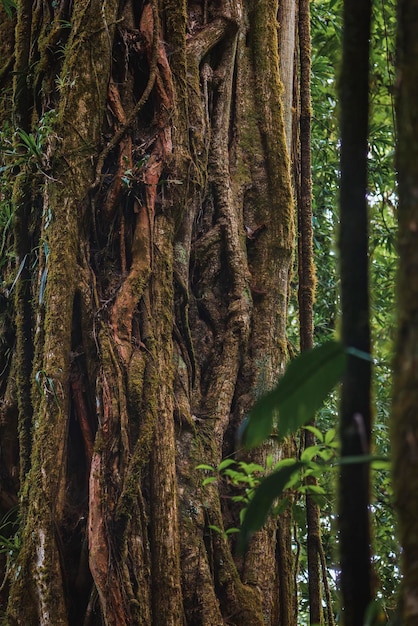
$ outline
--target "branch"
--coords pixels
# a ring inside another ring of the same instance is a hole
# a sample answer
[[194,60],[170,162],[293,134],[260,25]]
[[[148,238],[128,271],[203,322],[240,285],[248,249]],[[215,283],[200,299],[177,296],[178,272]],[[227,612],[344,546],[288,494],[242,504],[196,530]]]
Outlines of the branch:
[[237,25],[232,21],[224,17],[221,17],[216,19],[195,35],[187,40],[187,53],[193,55],[194,61],[200,63],[203,58],[215,45],[221,41],[231,27],[237,28]]
[[153,26],[150,71],[149,78],[145,89],[140,99],[137,103],[123,126],[117,131],[98,157],[96,168],[96,177],[94,182],[91,187],[91,190],[95,190],[99,186],[101,173],[105,160],[109,154],[118,144],[130,128],[136,117],[148,99],[154,86],[157,74],[157,69],[159,42],[159,31],[158,27],[159,21],[157,0],[152,0],[150,5],[148,5],[144,8],[143,17],[149,17],[146,15],[151,7],[152,13],[152,26]]

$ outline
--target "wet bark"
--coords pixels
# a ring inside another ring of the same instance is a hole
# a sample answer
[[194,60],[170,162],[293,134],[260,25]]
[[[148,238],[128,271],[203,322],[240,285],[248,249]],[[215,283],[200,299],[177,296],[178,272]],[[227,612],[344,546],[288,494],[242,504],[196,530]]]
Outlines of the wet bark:
[[[9,183],[17,217],[9,241],[17,258],[5,275],[12,355],[3,387],[2,427],[18,439],[18,458],[2,460],[2,509],[20,499],[22,546],[10,577],[8,616],[10,624],[122,624],[295,625],[290,515],[260,531],[243,559],[235,559],[233,540],[208,528],[236,525],[238,512],[216,483],[205,487],[195,465],[203,462],[215,465],[235,451],[235,431],[257,396],[272,386],[283,369],[286,357],[286,321],[289,279],[294,239],[294,220],[278,54],[277,4],[269,2],[124,2],[32,3],[22,0],[18,6],[14,53],[13,124],[39,142],[39,153],[27,151],[15,133],[12,158],[19,159]],[[257,452],[257,460],[264,460],[270,449]],[[287,450],[273,449],[277,458]]]

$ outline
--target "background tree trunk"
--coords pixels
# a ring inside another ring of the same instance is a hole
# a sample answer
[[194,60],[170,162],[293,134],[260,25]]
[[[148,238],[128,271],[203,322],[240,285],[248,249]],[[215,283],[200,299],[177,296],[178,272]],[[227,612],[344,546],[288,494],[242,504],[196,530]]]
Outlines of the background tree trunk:
[[418,345],[418,333],[417,318],[418,296],[415,278],[418,265],[417,232],[418,206],[416,192],[416,183],[418,172],[418,123],[417,94],[418,65],[417,61],[418,47],[416,36],[418,25],[417,16],[418,2],[413,0],[398,1],[397,107],[396,112],[398,134],[397,157],[399,204],[398,210],[399,230],[398,238],[399,264],[397,282],[398,328],[395,348],[392,429],[395,501],[399,520],[399,532],[402,549],[402,563],[403,579],[400,596],[400,619],[405,626],[410,626],[418,621],[418,577],[416,565],[418,554],[418,543],[416,530],[418,489],[416,469],[416,444],[418,433],[417,391],[418,387],[416,354]]
[[[1,507],[4,512],[16,503],[20,484],[21,550],[10,577],[9,624],[204,625],[296,625],[289,512],[255,536],[245,558],[234,558],[234,540],[209,528],[237,526],[238,512],[220,483],[203,487],[197,463],[217,464],[235,451],[235,431],[256,398],[277,380],[286,359],[286,315],[294,236],[294,217],[279,68],[276,3],[265,0],[139,3],[95,0],[36,4],[19,0],[15,38],[2,48],[2,81],[13,81],[13,138],[5,195],[9,194],[15,212],[14,230],[6,235],[16,257],[6,264],[1,314],[5,322],[4,355],[11,354],[3,371],[1,432],[14,443],[2,457]],[[255,454],[258,461],[287,452],[270,445]]]
[[[347,364],[341,387],[340,426],[341,458],[370,454],[372,425],[371,388],[372,372],[370,359],[358,358],[361,353],[369,355],[371,351],[369,288],[368,185],[368,150],[370,34],[372,3],[368,0],[361,3],[345,0],[343,16],[343,50],[340,87],[341,118],[340,201],[339,245],[341,288],[341,338],[345,349],[358,351],[347,355]],[[355,626],[365,621],[368,608],[374,597],[371,550],[370,513],[370,472],[368,463],[343,464],[340,469],[339,484],[339,537],[341,568],[341,586],[344,621],[345,626]]]
[[[340,86],[341,120],[341,157],[339,246],[341,287],[341,339],[346,349],[353,349],[368,355],[371,351],[369,290],[368,183],[368,151],[370,32],[372,4],[369,0],[360,3],[345,0],[343,17],[343,50]],[[354,626],[365,622],[368,608],[374,597],[371,550],[370,515],[370,472],[368,463],[341,465],[339,480],[339,514],[338,519],[341,568],[341,587],[344,621],[345,626]],[[372,373],[370,360],[348,353],[347,366],[341,384],[340,428],[341,457],[366,455],[370,453],[372,426],[371,385]]]

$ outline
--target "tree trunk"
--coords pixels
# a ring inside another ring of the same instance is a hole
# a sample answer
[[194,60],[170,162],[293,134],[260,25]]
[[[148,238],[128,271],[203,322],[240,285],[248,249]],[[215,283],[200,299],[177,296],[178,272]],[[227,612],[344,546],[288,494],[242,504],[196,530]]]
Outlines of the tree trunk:
[[[1,510],[14,505],[20,483],[21,549],[10,576],[9,624],[204,625],[295,625],[290,516],[287,512],[277,526],[271,522],[256,536],[244,558],[234,558],[234,540],[210,528],[236,526],[239,512],[220,483],[203,486],[198,463],[216,465],[235,450],[235,432],[254,400],[277,380],[286,359],[286,315],[294,236],[294,219],[278,57],[277,2],[228,0],[190,3],[168,0],[147,3],[82,1],[50,3],[19,0],[15,37],[1,61],[15,50],[4,80],[13,81],[12,131],[4,196],[15,207],[14,228],[2,236],[16,256],[5,264],[2,310],[10,355],[3,373],[2,432],[19,441],[14,453],[2,457]],[[257,453],[257,460],[286,453],[271,446]]]
[[[340,189],[340,214],[339,237],[341,290],[341,338],[347,353],[347,364],[341,387],[340,425],[341,457],[360,457],[370,455],[372,426],[371,387],[371,360],[367,355],[371,353],[369,296],[368,211],[367,196],[368,184],[369,63],[371,1],[345,0],[343,15],[343,50],[340,85],[341,118]],[[339,541],[341,568],[341,585],[344,626],[356,626],[365,622],[367,613],[374,596],[371,555],[370,510],[370,480],[369,463],[342,463],[339,480]]]
[[[298,212],[298,291],[300,346],[302,352],[313,348],[314,341],[313,308],[315,293],[315,269],[313,265],[312,188],[311,161],[311,97],[310,92],[311,70],[310,0],[301,0],[299,4],[299,62],[301,81],[300,100],[300,176],[296,186],[296,192]],[[310,624],[315,625],[323,624],[320,557],[322,548],[321,539],[320,508],[313,495],[307,492],[305,500],[306,508],[308,578]],[[309,430],[305,430],[303,443],[305,448],[316,445],[316,436]],[[318,482],[315,476],[307,476],[306,484],[316,486]],[[315,419],[311,423],[315,427]]]
[[401,621],[406,626],[416,625],[418,618],[418,574],[416,566],[418,555],[417,506],[418,483],[416,469],[417,458],[416,454],[418,433],[418,386],[417,365],[418,331],[417,321],[418,293],[415,278],[418,266],[417,228],[418,220],[418,204],[416,190],[416,183],[418,172],[418,65],[417,61],[418,43],[416,36],[418,25],[418,2],[414,0],[398,1],[398,15],[397,94],[396,111],[398,135],[397,154],[399,205],[398,209],[399,229],[398,239],[399,263],[397,284],[398,328],[395,349],[392,424],[392,431],[395,499],[399,522],[399,534],[402,547],[402,566],[403,578],[400,595]]

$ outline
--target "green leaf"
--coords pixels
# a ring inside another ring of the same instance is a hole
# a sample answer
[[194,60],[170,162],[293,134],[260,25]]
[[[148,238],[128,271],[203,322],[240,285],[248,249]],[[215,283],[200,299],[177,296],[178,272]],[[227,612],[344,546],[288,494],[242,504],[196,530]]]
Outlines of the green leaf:
[[317,428],[311,425],[308,425],[304,427],[304,429],[309,431],[312,432],[319,441],[322,442],[324,441],[324,436],[322,432]]
[[326,397],[339,381],[344,371],[346,362],[346,356],[343,346],[339,343],[332,340],[320,346],[305,352],[289,363],[285,373],[274,390],[268,393],[257,401],[250,413],[249,418],[243,433],[243,442],[246,447],[253,447],[259,445],[272,434],[273,422],[277,422],[278,436],[282,438],[294,432],[300,427],[310,421],[321,406]]
[[262,466],[258,464],[254,463],[250,463],[242,462],[242,461],[238,463],[239,467],[247,474],[251,474],[255,472],[265,472],[265,468]]
[[240,522],[241,526],[244,520],[247,509],[248,508],[242,508],[239,514],[239,515]]
[[381,458],[374,458],[376,459],[371,462],[371,468],[375,470],[391,471],[391,463],[389,459]]
[[295,459],[291,458],[286,458],[282,459],[275,464],[274,469],[276,471],[282,468],[282,467],[286,467],[293,466],[295,462]]
[[214,472],[215,470],[215,468],[209,465],[205,464],[199,464],[199,465],[195,467],[195,469],[206,470]]
[[346,351],[348,355],[354,356],[362,360],[363,360],[374,363],[374,360],[370,353],[360,350],[354,347],[348,347]]
[[385,464],[385,467],[382,467],[382,469],[390,469],[390,464],[387,458],[370,455],[353,455],[351,456],[344,456],[338,459],[334,463],[334,465],[347,465],[354,464],[371,463],[377,470],[376,465],[380,463]]
[[274,502],[283,492],[292,476],[299,471],[303,464],[294,460],[292,465],[283,467],[262,480],[257,488],[251,501],[245,513],[241,528],[240,535],[238,539],[238,549],[240,553],[244,552],[248,544],[251,535],[262,527]]
[[321,451],[321,447],[318,445],[314,445],[316,446],[310,446],[303,451],[301,455],[301,461],[306,462],[310,461]]
[[222,534],[224,534],[223,533],[222,529],[215,525],[208,525],[208,528],[212,530],[217,533]]
[[218,466],[218,471],[220,472],[226,468],[236,463],[235,462],[233,459],[224,459]]
[[247,498],[244,496],[232,496],[231,499],[234,502],[247,502]]
[[323,449],[318,452],[318,456],[323,460],[325,461],[329,461],[334,455],[335,457],[335,452],[333,448],[329,447],[330,448]]
[[332,428],[326,432],[325,435],[324,441],[326,445],[328,445],[332,442],[334,441],[336,434],[336,429],[334,428]]
[[16,9],[16,4],[14,0],[1,0],[3,7],[9,18],[13,18],[13,13]]
[[251,482],[252,478],[242,472],[239,472],[235,470],[227,468],[227,469],[223,471],[224,476],[227,476],[237,484],[242,482],[247,483]]
[[270,454],[267,456],[266,463],[266,468],[267,470],[272,468],[274,460],[272,454]]
[[208,477],[202,481],[202,486],[205,486],[212,483],[216,481],[218,479],[215,477]]
[[20,264],[18,271],[11,287],[9,291],[8,292],[7,296],[10,296],[22,272],[28,255],[26,254]]
[[311,485],[307,484],[309,485],[304,485],[298,489],[298,493],[322,495],[326,494],[326,492],[324,488],[318,485]]

